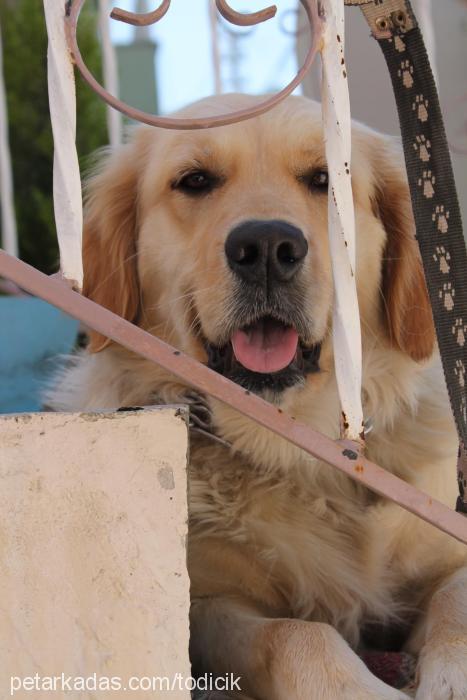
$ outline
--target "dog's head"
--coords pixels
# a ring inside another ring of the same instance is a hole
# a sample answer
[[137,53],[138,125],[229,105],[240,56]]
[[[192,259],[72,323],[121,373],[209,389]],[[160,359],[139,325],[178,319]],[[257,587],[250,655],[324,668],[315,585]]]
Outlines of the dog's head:
[[[145,127],[136,130],[130,143],[108,159],[89,185],[84,251],[85,261],[85,295],[154,333],[251,390],[278,398],[286,389],[319,380],[320,369],[330,364],[330,324],[332,316],[333,288],[327,233],[328,180],[319,105],[295,96],[265,115],[237,125],[195,132],[171,132]],[[357,241],[357,283],[364,331],[420,362],[431,354],[435,342],[431,314],[414,232],[409,195],[399,153],[389,139],[356,125],[353,134],[352,180],[356,207]],[[254,98],[230,95],[203,101],[185,110],[182,116],[214,114],[249,104]],[[99,351],[110,341],[92,331],[90,350]]]

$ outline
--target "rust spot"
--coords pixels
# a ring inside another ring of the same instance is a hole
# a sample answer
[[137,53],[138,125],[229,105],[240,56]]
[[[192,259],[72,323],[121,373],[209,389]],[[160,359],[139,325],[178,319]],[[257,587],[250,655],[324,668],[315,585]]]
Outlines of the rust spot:
[[358,463],[355,467],[355,472],[359,473],[363,473],[364,472],[364,468],[363,465],[359,464]]
[[282,414],[283,412],[283,410],[279,408],[277,409],[278,411],[278,413]]
[[176,356],[179,356],[181,354],[180,351],[175,350],[173,354]]

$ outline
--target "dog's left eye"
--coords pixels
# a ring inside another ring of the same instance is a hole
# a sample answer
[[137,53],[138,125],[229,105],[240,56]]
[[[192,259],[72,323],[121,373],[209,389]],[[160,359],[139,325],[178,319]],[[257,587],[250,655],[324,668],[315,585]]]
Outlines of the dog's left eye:
[[329,182],[329,178],[328,171],[324,169],[310,171],[299,176],[299,181],[303,182],[311,191],[326,192],[328,189]]
[[320,170],[315,172],[314,172],[310,178],[310,186],[320,189],[328,189],[329,179],[328,172],[324,170]]
[[327,191],[329,183],[329,176],[327,170],[315,170],[308,174],[304,179],[310,190]]
[[173,189],[178,189],[188,194],[202,194],[210,191],[217,185],[217,179],[210,173],[201,170],[197,171],[194,171],[187,174],[173,184]]

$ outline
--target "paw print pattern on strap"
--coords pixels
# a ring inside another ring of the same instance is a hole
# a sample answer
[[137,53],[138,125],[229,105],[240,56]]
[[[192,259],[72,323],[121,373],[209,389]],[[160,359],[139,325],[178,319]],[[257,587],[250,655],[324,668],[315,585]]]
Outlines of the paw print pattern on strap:
[[436,182],[436,177],[431,170],[426,170],[428,171],[423,171],[422,176],[418,181],[419,186],[423,188],[423,193],[426,198],[429,199],[433,198],[435,191],[434,186]]
[[458,380],[460,386],[463,388],[465,387],[465,382],[466,368],[462,360],[458,359],[459,360],[456,360],[455,374]]
[[398,72],[399,77],[401,78],[404,86],[408,89],[412,88],[414,83],[413,74],[414,70],[413,66],[409,60],[405,60],[401,62],[401,66]]
[[430,140],[426,139],[425,135],[421,134],[416,136],[416,140],[413,145],[415,150],[418,154],[422,162],[425,163],[429,162],[431,155],[431,144]]
[[450,216],[450,212],[445,210],[444,205],[437,205],[434,212],[433,211],[432,220],[436,225],[439,232],[444,234],[448,232],[449,228],[448,220]]
[[417,112],[417,118],[423,123],[428,121],[429,113],[428,115],[429,101],[424,98],[423,94],[417,94],[414,101],[412,105],[412,109]]
[[394,42],[395,47],[398,52],[401,53],[405,52],[406,48],[406,46],[400,35],[396,35]]
[[452,328],[452,332],[456,339],[458,345],[463,348],[465,344],[466,340],[467,332],[467,323],[464,323],[463,318],[455,318],[455,322]]
[[443,304],[447,311],[452,311],[454,307],[454,300],[456,293],[453,287],[451,282],[445,282],[439,292],[439,297],[443,302]]
[[450,253],[442,246],[437,246],[435,254],[433,256],[434,261],[439,264],[440,271],[444,274],[448,274],[450,270],[449,262],[451,258]]

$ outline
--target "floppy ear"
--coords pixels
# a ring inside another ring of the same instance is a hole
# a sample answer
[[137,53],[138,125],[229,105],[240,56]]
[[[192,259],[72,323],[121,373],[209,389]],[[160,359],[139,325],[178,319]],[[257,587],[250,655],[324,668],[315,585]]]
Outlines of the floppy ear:
[[[133,145],[128,145],[107,159],[98,173],[91,177],[86,186],[86,197],[83,251],[84,275],[83,294],[87,297],[131,322],[135,322],[138,317],[140,293],[139,288],[136,257],[137,247],[137,188],[138,184],[137,159],[133,150]],[[98,352],[108,346],[112,341],[96,331],[90,330],[90,341],[88,349],[92,352]]]
[[394,148],[379,145],[373,154],[377,156],[374,173],[376,181],[373,201],[375,212],[383,223],[387,236],[383,259],[382,276],[383,312],[389,337],[393,345],[407,354],[415,361],[422,361],[430,357],[434,349],[435,333],[431,309],[419,250],[415,235],[415,227],[408,184],[400,153]]

